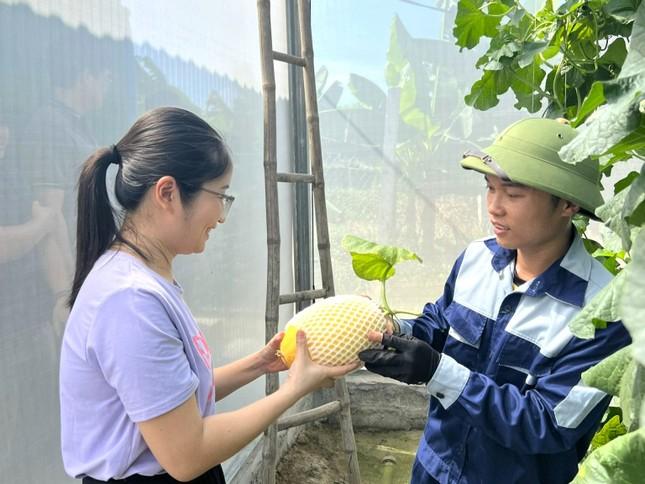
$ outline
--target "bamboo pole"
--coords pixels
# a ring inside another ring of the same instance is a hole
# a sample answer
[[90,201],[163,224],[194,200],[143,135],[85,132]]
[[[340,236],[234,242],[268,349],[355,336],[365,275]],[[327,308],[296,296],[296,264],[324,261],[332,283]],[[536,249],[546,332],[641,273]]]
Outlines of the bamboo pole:
[[319,289],[317,290],[308,290],[296,292],[296,293],[281,295],[279,299],[280,304],[285,304],[321,298],[327,297],[327,292],[323,289]]
[[341,378],[336,381],[335,386],[336,392],[338,396],[340,404],[340,414],[339,419],[343,448],[345,455],[347,464],[348,480],[350,484],[361,484],[360,472],[354,433],[351,416],[349,392],[345,378]]
[[313,189],[314,205],[316,221],[317,246],[319,252],[323,285],[327,291],[327,297],[335,295],[331,261],[327,214],[324,187],[324,176],[322,166],[322,155],[314,65],[311,26],[311,8],[309,0],[299,0],[298,4],[301,57],[307,61],[304,70],[304,79],[305,105],[307,116],[309,158],[311,165],[311,171],[315,178]]
[[[334,296],[334,290],[322,165],[322,158],[313,59],[310,4],[308,0],[298,0],[301,57],[274,52],[272,48],[272,38],[270,16],[270,0],[257,0],[258,20],[260,36],[263,85],[264,131],[264,161],[268,256],[267,261],[267,289],[265,319],[265,338],[267,342],[278,331],[279,304],[294,302],[307,298]],[[296,292],[290,295],[280,295],[280,238],[277,181],[302,182],[312,182],[319,254],[323,289]],[[311,175],[277,174],[276,105],[274,59],[304,65],[304,80],[305,104]],[[263,459],[262,480],[263,484],[275,484],[275,471],[277,459],[277,431],[303,424],[339,412],[343,447],[348,459],[348,475],[350,484],[361,484],[351,418],[348,390],[344,378],[335,382],[338,400],[317,408],[286,417],[271,425],[265,432],[263,446]],[[266,380],[266,393],[270,394],[277,390],[279,383],[277,374],[270,374]]]
[[[309,157],[311,165],[311,171],[315,180],[312,186],[316,221],[317,244],[321,268],[321,278],[328,297],[335,294],[332,269],[324,184],[324,179],[315,76],[311,22],[311,9],[310,0],[298,0],[299,25],[301,56],[306,62],[304,69],[304,88],[308,138]],[[360,472],[351,417],[349,395],[345,378],[340,378],[335,385],[336,391],[340,405],[340,413],[339,417],[343,446],[347,460],[347,466],[348,480],[350,484],[360,484]]]
[[307,174],[303,173],[277,173],[277,182],[297,183],[313,183],[315,179],[312,175]]
[[315,408],[282,418],[278,422],[278,432],[293,427],[316,421],[329,416],[339,411],[341,407],[340,401],[333,401]]
[[[265,313],[265,341],[267,342],[278,330],[280,282],[280,239],[277,180],[276,181],[277,163],[276,114],[275,75],[273,61],[272,36],[270,20],[270,0],[258,0],[257,5],[261,53],[264,124],[264,149],[265,203],[267,226],[267,287]],[[263,484],[275,484],[275,467],[277,459],[277,425],[273,424],[264,432],[263,453]],[[277,391],[279,384],[278,374],[267,374],[266,379],[266,395]]]

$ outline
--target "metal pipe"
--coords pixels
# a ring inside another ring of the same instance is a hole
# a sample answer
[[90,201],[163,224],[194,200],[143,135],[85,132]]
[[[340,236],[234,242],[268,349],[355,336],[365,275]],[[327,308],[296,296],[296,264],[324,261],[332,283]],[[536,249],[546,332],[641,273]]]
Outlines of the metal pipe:
[[390,455],[385,455],[382,460],[383,470],[382,484],[392,484],[393,480],[394,467],[397,462],[394,456]]

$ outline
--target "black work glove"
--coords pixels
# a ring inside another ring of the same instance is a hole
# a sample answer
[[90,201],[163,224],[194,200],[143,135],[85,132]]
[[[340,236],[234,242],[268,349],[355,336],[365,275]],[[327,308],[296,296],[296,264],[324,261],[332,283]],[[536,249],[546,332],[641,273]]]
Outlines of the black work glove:
[[382,341],[384,348],[380,349],[370,349],[360,352],[358,356],[362,360],[369,371],[410,384],[428,383],[434,374],[441,358],[441,354],[424,341],[409,335],[396,335],[384,334]]

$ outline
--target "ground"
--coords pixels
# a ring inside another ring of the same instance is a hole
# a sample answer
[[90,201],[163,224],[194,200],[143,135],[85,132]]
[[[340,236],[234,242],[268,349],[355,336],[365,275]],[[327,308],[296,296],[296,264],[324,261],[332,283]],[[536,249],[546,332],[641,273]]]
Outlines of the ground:
[[[280,484],[346,484],[346,465],[339,428],[318,423],[310,426],[299,435],[295,444],[280,461],[277,470],[276,482]],[[392,475],[392,484],[408,484],[414,456],[422,431],[380,431],[376,432],[358,431],[355,434],[358,450],[362,484],[381,484],[383,480],[383,457],[390,455],[396,459]]]

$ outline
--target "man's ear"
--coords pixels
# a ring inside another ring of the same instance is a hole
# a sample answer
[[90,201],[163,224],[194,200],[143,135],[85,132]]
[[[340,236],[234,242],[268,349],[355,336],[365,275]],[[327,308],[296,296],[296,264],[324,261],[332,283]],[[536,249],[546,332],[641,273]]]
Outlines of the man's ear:
[[572,202],[567,200],[563,200],[564,204],[563,205],[563,215],[567,216],[572,217],[577,213],[580,211],[580,206]]

